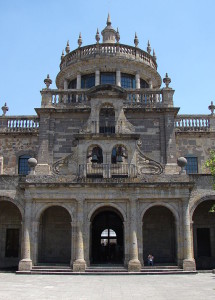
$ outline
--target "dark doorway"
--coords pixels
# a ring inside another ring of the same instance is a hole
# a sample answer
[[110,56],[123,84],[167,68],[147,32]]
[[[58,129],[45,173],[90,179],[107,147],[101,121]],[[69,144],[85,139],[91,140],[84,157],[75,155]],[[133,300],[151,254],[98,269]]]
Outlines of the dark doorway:
[[19,251],[19,229],[7,229],[6,232],[6,238],[5,253],[5,257],[18,257]]
[[210,229],[208,228],[197,228],[197,251],[198,257],[206,256],[209,257],[211,256],[210,243]]
[[121,218],[115,211],[107,210],[99,213],[94,217],[92,222],[91,249],[91,263],[98,264],[119,264],[123,263],[124,254],[123,237],[123,223]]
[[143,256],[145,264],[147,264],[147,258],[150,253],[154,256],[154,264],[169,264],[176,263],[176,248],[175,225],[175,219],[171,211],[167,208],[163,206],[155,206],[148,209],[145,214],[143,218],[143,250],[144,256]]
[[193,214],[193,226],[194,256],[195,260],[197,269],[214,269],[215,267],[215,208],[215,200],[206,200],[199,204],[196,208]]

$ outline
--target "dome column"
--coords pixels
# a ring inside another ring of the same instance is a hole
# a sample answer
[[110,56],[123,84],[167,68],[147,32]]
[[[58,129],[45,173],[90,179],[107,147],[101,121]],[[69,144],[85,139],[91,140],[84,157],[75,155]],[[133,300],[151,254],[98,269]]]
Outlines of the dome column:
[[100,84],[100,70],[96,70],[95,73],[95,86],[101,85]]
[[136,89],[140,89],[140,75],[138,72],[135,76],[136,88]]
[[118,70],[116,72],[116,85],[120,87],[121,87],[121,72],[122,71]]

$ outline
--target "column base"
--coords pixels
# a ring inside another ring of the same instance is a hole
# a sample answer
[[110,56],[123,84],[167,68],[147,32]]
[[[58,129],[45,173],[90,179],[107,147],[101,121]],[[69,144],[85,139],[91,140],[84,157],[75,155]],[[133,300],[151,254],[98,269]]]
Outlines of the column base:
[[73,272],[85,272],[86,268],[86,264],[85,260],[77,260],[73,262]]
[[32,268],[32,260],[28,259],[22,259],[19,263],[19,268],[18,266],[19,271],[30,271]]
[[184,259],[183,262],[183,270],[186,271],[196,271],[196,267],[195,260],[193,259]]
[[138,259],[136,260],[130,260],[128,264],[128,272],[140,272],[141,268],[141,264],[139,260]]

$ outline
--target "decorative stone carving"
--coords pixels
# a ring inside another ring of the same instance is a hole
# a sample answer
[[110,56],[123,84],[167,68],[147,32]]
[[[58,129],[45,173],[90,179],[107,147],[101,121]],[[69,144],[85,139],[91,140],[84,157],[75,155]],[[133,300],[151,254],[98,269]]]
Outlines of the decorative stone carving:
[[77,148],[74,148],[74,151],[70,154],[54,163],[52,166],[52,170],[54,174],[63,175],[72,175],[73,179],[76,179],[77,177],[78,159]]
[[163,173],[163,168],[161,164],[145,156],[141,150],[140,149],[138,143],[137,144],[137,176],[144,179],[145,182],[146,180],[144,177],[144,175],[157,175]]

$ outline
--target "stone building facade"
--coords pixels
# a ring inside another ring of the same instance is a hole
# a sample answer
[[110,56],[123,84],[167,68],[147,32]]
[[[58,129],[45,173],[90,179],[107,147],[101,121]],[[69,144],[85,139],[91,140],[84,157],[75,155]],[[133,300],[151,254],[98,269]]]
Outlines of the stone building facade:
[[[41,90],[41,107],[36,109],[36,116],[7,116],[7,105],[2,106],[3,114],[0,120],[0,268],[19,266],[19,271],[30,271],[33,266],[40,264],[69,264],[74,271],[83,272],[90,266],[97,264],[105,264],[123,265],[130,271],[139,272],[143,266],[147,264],[147,258],[150,253],[154,255],[156,264],[167,265],[176,265],[186,270],[215,267],[215,216],[212,211],[215,200],[215,193],[212,188],[212,179],[203,167],[211,149],[215,149],[215,118],[213,114],[213,103],[210,115],[178,115],[179,108],[174,106],[173,100],[174,90],[169,86],[171,81],[167,74],[163,80],[164,84],[162,89],[162,80],[157,70],[156,56],[149,43],[145,52],[138,47],[138,39],[135,33],[134,46],[121,45],[119,32],[114,29],[108,16],[107,25],[102,32],[103,40],[100,44],[100,33],[96,33],[96,44],[83,46],[80,34],[78,41],[78,48],[70,52],[69,42],[61,56],[60,71],[56,78],[57,89],[49,88],[52,82],[48,75],[44,81],[47,87]],[[183,170],[184,159],[178,157],[186,157],[187,164]]]

